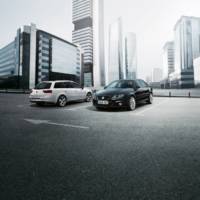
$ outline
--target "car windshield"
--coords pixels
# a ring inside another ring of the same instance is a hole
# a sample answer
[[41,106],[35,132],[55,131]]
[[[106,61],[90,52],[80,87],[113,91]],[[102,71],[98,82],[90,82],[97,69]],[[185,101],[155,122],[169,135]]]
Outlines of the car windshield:
[[51,85],[51,83],[47,82],[44,82],[37,84],[35,88],[36,89],[50,89]]
[[115,88],[133,88],[133,82],[131,81],[115,81],[113,82],[106,87],[106,89]]

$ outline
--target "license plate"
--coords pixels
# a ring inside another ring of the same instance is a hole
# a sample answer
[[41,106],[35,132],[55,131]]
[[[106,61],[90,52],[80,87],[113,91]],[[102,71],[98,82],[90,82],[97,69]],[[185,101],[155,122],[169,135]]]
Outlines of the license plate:
[[109,103],[109,102],[104,100],[100,100],[99,99],[98,104],[103,105],[108,105]]

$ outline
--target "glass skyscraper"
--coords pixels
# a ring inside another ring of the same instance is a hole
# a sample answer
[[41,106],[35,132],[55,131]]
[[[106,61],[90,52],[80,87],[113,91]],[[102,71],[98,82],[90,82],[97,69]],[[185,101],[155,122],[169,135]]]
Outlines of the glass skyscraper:
[[4,47],[5,48],[0,49],[0,77],[8,77],[13,76],[17,74],[17,65],[18,67],[17,58],[17,48],[16,50],[17,42],[16,40]]
[[196,58],[200,55],[200,18],[192,17],[182,16],[178,22],[176,24],[174,29],[175,35],[175,41],[174,39],[175,45],[175,72],[170,75],[170,80],[171,78],[172,83],[178,87],[184,88],[187,87],[193,87],[194,85],[194,79],[193,60]]
[[18,76],[19,78],[20,68],[19,69],[20,63],[19,64],[20,55],[20,30],[18,30],[17,33],[17,35],[14,40],[4,47],[0,49],[0,86],[5,87],[17,88],[18,84],[19,86]]
[[122,24],[122,20],[120,17],[119,19],[110,25],[109,34],[109,50],[108,77],[108,81],[109,83],[116,80],[123,79],[125,78],[125,71],[123,59],[123,41]]
[[125,61],[126,79],[131,79],[133,80],[137,78],[137,47],[136,38],[136,34],[132,33],[127,33],[125,37]]

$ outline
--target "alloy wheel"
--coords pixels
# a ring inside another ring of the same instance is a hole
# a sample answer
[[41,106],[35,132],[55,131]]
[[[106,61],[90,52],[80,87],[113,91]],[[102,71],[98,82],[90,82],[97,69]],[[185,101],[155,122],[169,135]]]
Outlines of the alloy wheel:
[[86,97],[86,102],[90,102],[92,99],[92,94],[90,93],[88,93]]
[[135,110],[136,106],[136,102],[134,97],[131,97],[129,100],[129,110],[133,110],[131,111]]
[[64,96],[60,96],[58,100],[58,104],[60,107],[64,107],[65,106],[67,102],[67,98]]
[[150,93],[148,103],[151,104],[153,103],[153,95],[151,94]]

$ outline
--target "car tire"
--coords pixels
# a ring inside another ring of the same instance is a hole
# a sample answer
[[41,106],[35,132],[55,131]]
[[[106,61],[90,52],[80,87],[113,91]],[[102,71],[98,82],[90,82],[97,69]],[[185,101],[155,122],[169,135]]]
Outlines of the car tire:
[[60,107],[65,107],[67,102],[67,99],[65,95],[61,95],[61,97],[60,95],[57,101],[57,105]]
[[130,98],[128,102],[128,110],[132,111],[136,109],[136,101],[134,97],[133,96],[131,97]]
[[91,102],[92,100],[92,93],[88,92],[86,96],[85,102],[86,101],[87,102]]
[[150,94],[147,101],[148,104],[152,104],[153,102],[153,96],[154,95]]

